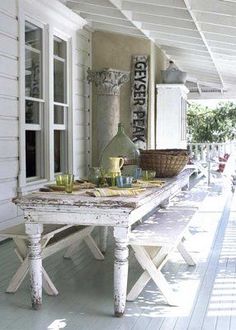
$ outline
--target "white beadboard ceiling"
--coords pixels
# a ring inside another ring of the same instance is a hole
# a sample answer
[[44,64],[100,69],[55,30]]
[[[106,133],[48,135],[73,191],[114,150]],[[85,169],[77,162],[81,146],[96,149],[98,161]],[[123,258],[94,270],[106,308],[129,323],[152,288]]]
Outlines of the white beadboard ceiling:
[[236,0],[68,0],[70,1],[60,0],[75,12],[87,20],[89,26],[94,30],[100,30],[147,38],[153,41],[164,51],[168,58],[173,60],[180,69],[188,73],[187,85],[192,93],[203,98],[203,94],[210,93],[212,98],[216,94],[221,98],[236,98]]

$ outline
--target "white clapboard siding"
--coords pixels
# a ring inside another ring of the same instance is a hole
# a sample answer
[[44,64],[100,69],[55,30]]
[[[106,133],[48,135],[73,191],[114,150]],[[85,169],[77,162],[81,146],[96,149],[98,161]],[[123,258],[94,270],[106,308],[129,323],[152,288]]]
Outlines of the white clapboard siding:
[[[0,30],[0,54],[5,54],[5,56],[9,56],[14,58],[17,59],[17,54],[18,42],[16,38],[13,38],[7,35],[2,34]],[[0,5],[1,7],[1,2]]]
[[89,55],[88,51],[78,50],[76,50],[76,56],[77,54],[76,60],[77,58],[76,63],[76,65],[81,66],[79,65],[84,65],[89,66],[90,62],[90,53]]
[[[86,97],[82,95],[78,94],[78,92],[76,93],[75,94],[74,100],[75,98],[74,105],[74,109],[77,110],[89,109],[90,104],[90,100]],[[78,91],[81,93],[84,91]]]
[[18,39],[19,35],[18,31],[17,10],[17,0],[0,1],[0,229],[18,222],[23,218],[19,214],[16,206],[11,202],[12,198],[16,196],[17,192],[17,187],[18,163],[19,153],[18,148],[19,128],[18,116],[19,118],[18,107],[19,86],[18,83]]
[[75,79],[75,84],[74,84],[76,92],[77,91],[83,91],[83,92],[85,96],[89,96],[90,92],[90,86],[87,81],[88,80],[81,80],[77,79],[76,81]]
[[18,115],[18,102],[16,98],[15,97],[11,98],[8,98],[0,97],[0,116],[8,116],[17,117]]
[[0,161],[9,158],[18,157],[18,141],[16,138],[2,139],[0,137],[0,151],[1,149],[0,157]]
[[75,64],[74,85],[74,112],[75,134],[74,152],[75,160],[75,172],[77,176],[82,177],[87,174],[88,167],[90,164],[90,134],[91,136],[90,127],[90,101],[91,103],[90,94],[91,90],[90,86],[87,81],[87,72],[91,65],[91,58],[90,54],[91,44],[91,35],[87,30],[83,29],[83,30],[78,31],[77,36],[76,48],[74,51]]
[[88,67],[89,67],[90,61],[90,56],[84,52],[82,51],[78,51],[76,52],[77,54],[77,58],[76,65],[79,66],[84,65]]
[[13,178],[17,178],[18,170],[18,159],[7,158],[3,160],[0,160],[0,180],[3,179]]
[[87,151],[86,143],[84,143],[84,140],[77,140],[77,144],[81,146],[78,149],[77,147],[77,152],[75,153],[75,157],[80,157],[80,158],[85,155],[86,155]]
[[5,95],[9,96],[18,97],[18,81],[9,77],[2,75],[0,75],[0,95]]
[[86,66],[78,65],[77,64],[76,69],[74,73],[74,76],[75,80],[79,80],[86,81],[87,79],[87,70],[88,68]]
[[[17,189],[17,183],[16,179],[7,180],[7,179],[5,180],[0,180],[0,201],[8,199],[11,199],[15,197],[17,193],[16,191]],[[1,218],[1,221],[3,221],[5,220]]]
[[77,139],[82,140],[85,138],[88,138],[90,135],[90,129],[89,125],[86,126],[82,123],[81,125],[77,125]]
[[16,0],[4,0],[0,1],[0,9],[2,12],[6,12],[6,14],[9,14],[13,16],[16,16],[17,10],[17,4]]
[[77,50],[87,51],[89,54],[90,48],[90,44],[89,46],[90,39],[85,36],[84,36],[79,33],[78,32],[77,48]]
[[7,57],[3,56],[0,56],[0,74],[10,75],[16,77],[16,75],[18,72],[18,63],[17,59]]
[[18,121],[15,119],[9,118],[5,118],[0,116],[0,138],[4,137],[17,137],[18,135]]
[[78,110],[76,111],[75,112],[75,117],[74,115],[75,120],[75,124],[77,125],[81,125],[81,123],[86,124],[88,120],[88,111],[84,110]]
[[0,11],[0,31],[9,35],[16,37],[18,36],[18,23],[15,16],[12,17],[8,15],[6,15],[6,13]]

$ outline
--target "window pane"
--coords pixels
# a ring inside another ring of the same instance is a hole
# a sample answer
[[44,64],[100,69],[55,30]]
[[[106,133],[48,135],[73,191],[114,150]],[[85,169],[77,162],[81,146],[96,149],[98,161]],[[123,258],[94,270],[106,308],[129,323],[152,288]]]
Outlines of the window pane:
[[25,28],[25,40],[26,44],[25,53],[25,95],[30,97],[41,98],[41,85],[42,63],[42,57],[41,53],[42,47],[42,30],[36,26],[27,22],[26,21]]
[[66,59],[66,42],[59,38],[54,36],[54,55],[55,55],[64,59]]
[[65,146],[66,146],[66,140],[65,142],[66,137],[65,132],[64,130],[54,130],[54,171],[55,173],[62,172],[66,172],[67,168],[67,154]]
[[64,107],[56,105],[54,105],[54,124],[65,124],[64,119]]
[[62,103],[66,103],[65,96],[65,63],[60,61],[56,59],[54,59],[54,101],[57,102]]
[[39,131],[26,131],[26,176],[27,178],[36,176],[39,177],[41,176],[40,168],[42,161],[43,154],[41,136],[41,132]]
[[54,36],[54,101],[57,102],[62,103],[66,103],[66,85],[67,87],[66,80],[66,42]]
[[25,44],[33,48],[37,49],[41,51],[42,47],[42,29],[31,23],[26,21],[25,24]]
[[39,124],[40,122],[40,118],[39,114],[40,108],[40,104],[38,102],[26,100],[25,111],[25,122],[31,124]]

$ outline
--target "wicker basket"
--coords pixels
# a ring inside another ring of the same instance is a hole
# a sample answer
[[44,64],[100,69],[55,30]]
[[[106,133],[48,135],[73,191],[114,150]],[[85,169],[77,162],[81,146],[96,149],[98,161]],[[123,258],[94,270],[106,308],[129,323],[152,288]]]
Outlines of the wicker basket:
[[184,167],[187,163],[188,159],[188,151],[183,149],[164,149],[160,150],[140,150],[140,167],[144,170],[151,170],[156,171],[156,177],[172,177],[177,175]]

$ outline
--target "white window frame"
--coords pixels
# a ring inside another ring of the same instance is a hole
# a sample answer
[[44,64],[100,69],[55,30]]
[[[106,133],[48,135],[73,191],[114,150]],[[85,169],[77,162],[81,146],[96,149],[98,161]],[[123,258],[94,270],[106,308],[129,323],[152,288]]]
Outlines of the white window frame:
[[[23,194],[41,187],[46,183],[55,180],[54,165],[54,160],[51,159],[54,154],[52,149],[53,145],[53,54],[53,35],[57,36],[62,39],[68,41],[67,50],[67,61],[68,71],[67,69],[68,81],[67,88],[68,120],[66,124],[67,128],[68,144],[68,171],[72,173],[74,164],[73,151],[73,136],[74,132],[73,113],[73,90],[74,88],[72,67],[74,66],[74,56],[72,56],[72,45],[75,50],[76,36],[76,31],[82,28],[87,22],[58,1],[54,0],[39,0],[35,1],[27,0],[19,0],[18,11],[19,43],[19,162],[18,185],[18,193]],[[25,25],[25,21],[29,21],[38,26],[43,28],[43,73],[42,80],[45,81],[42,92],[42,103],[44,106],[44,112],[46,120],[44,121],[45,157],[44,163],[45,171],[43,179],[28,181],[26,179],[26,165],[25,142],[25,42],[24,37]]]
[[[67,137],[65,142],[67,150],[67,162],[66,169],[70,172],[73,166],[72,162],[72,158],[69,151],[70,139],[68,135],[70,125],[69,124],[71,108],[71,99],[72,95],[71,90],[71,64],[72,66],[71,55],[72,52],[71,47],[71,37],[61,32],[47,24],[29,15],[26,15],[21,12],[19,19],[19,32],[20,36],[19,55],[19,69],[20,73],[19,86],[19,144],[20,153],[18,185],[18,192],[22,193],[37,189],[47,182],[51,182],[55,179],[54,166],[54,139],[53,134],[55,129],[64,130]],[[25,22],[31,23],[42,29],[42,51],[41,98],[28,97],[25,94]],[[67,43],[66,47],[67,51],[66,55],[67,57],[66,77],[67,81],[66,88],[67,102],[62,104],[58,103],[54,103],[54,95],[53,72],[54,68],[53,47],[53,36],[58,37]],[[44,146],[43,149],[44,155],[43,160],[40,165],[40,171],[45,177],[34,177],[26,178],[26,144],[25,133],[29,130],[37,131],[41,129],[42,133]],[[33,124],[25,123],[25,103],[27,100],[36,101],[45,109],[40,109],[40,120],[39,124]],[[67,116],[64,125],[54,125],[54,104],[67,107]]]

